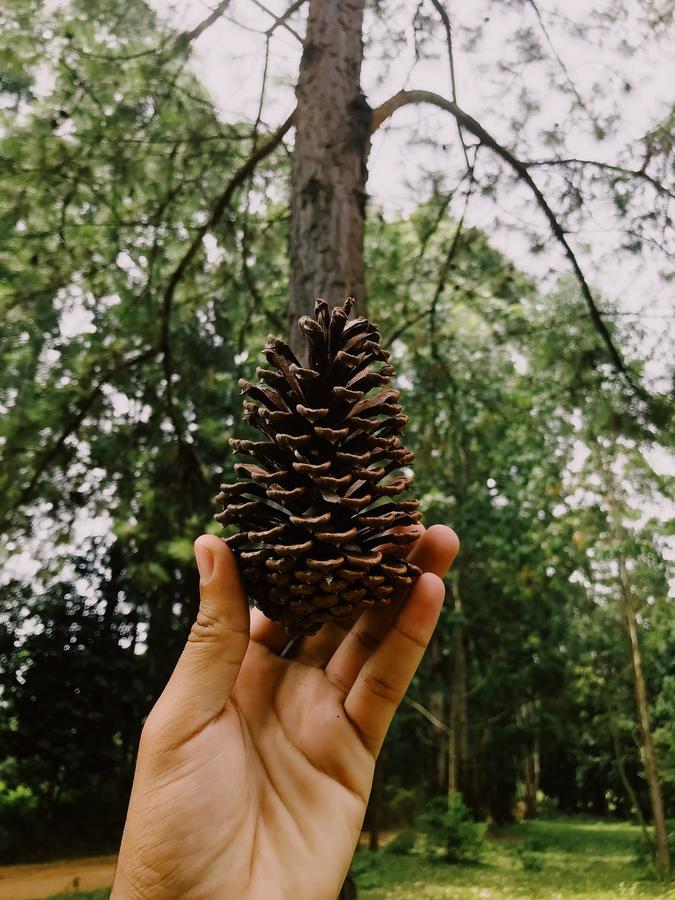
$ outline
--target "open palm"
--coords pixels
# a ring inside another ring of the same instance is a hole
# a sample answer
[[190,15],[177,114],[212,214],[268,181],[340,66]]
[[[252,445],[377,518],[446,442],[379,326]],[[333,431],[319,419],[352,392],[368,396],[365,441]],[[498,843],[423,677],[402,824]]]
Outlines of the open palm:
[[195,550],[202,577],[200,612],[178,666],[145,724],[112,898],[301,898],[334,900],[347,871],[359,835],[372,782],[375,761],[390,722],[429,641],[443,601],[442,575],[455,557],[459,543],[451,529],[435,525],[417,541],[410,557],[425,571],[403,604],[364,612],[349,632],[332,625],[296,645],[291,659],[280,655],[288,639],[284,631],[256,610],[250,617],[234,558],[224,543],[211,535],[198,539]]

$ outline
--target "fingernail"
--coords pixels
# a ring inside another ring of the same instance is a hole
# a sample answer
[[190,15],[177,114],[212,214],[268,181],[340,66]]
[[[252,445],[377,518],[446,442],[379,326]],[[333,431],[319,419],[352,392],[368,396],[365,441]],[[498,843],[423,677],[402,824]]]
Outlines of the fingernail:
[[199,544],[196,544],[194,549],[195,557],[201,584],[205,585],[210,579],[214,569],[214,557],[213,553],[209,548]]

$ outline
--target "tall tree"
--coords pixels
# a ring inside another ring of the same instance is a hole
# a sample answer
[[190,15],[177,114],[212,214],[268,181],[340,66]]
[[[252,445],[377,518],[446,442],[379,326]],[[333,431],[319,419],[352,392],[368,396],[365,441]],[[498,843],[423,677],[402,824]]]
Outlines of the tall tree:
[[294,118],[295,132],[291,184],[289,322],[291,346],[296,352],[304,352],[295,325],[299,317],[313,312],[314,299],[321,295],[332,307],[351,295],[363,306],[365,301],[364,248],[367,160],[370,137],[371,113],[361,88],[362,35],[365,0],[311,0],[297,86],[297,105]]
[[622,511],[626,512],[626,504],[619,487],[614,469],[617,465],[616,452],[608,454],[598,446],[597,453],[606,489],[606,500],[611,531],[611,540],[616,556],[621,613],[624,622],[630,650],[631,669],[637,716],[641,741],[645,778],[647,782],[655,836],[657,870],[660,878],[665,881],[670,873],[670,854],[668,832],[665,816],[661,781],[655,750],[642,653],[638,632],[638,624],[633,585],[627,562],[625,548],[627,537],[622,520]]

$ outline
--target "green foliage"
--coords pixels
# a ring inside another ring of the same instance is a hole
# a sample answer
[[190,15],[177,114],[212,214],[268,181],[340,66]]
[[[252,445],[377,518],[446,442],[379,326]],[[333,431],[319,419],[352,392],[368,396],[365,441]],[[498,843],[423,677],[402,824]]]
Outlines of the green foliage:
[[424,803],[424,796],[420,784],[409,789],[393,783],[383,785],[383,796],[382,800],[383,812],[383,817],[388,827],[395,828],[409,826],[414,822]]
[[417,841],[417,834],[415,830],[410,828],[401,830],[384,848],[385,852],[394,855],[407,855],[413,852]]
[[512,850],[523,870],[527,872],[540,872],[544,866],[544,861],[541,852],[544,848],[540,841],[529,839],[516,844]]
[[443,797],[436,797],[429,801],[416,823],[418,831],[425,835],[425,848],[428,856],[433,859],[440,856],[449,862],[477,862],[483,853],[486,826],[472,820],[470,811],[464,803],[460,794],[456,793],[450,799]]

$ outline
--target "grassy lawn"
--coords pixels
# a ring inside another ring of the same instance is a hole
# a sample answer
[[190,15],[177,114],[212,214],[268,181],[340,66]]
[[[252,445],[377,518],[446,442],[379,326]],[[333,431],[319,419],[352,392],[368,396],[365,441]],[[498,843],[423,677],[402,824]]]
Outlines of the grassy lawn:
[[358,853],[355,868],[361,897],[371,900],[428,900],[482,898],[489,900],[511,900],[517,898],[549,898],[557,900],[611,900],[622,897],[675,897],[675,887],[666,888],[647,878],[634,864],[635,847],[640,836],[638,828],[627,824],[589,821],[577,819],[528,822],[499,831],[489,839],[483,861],[478,865],[452,865],[430,862],[419,856],[397,856],[384,852],[375,854],[365,851]]
[[[610,900],[623,897],[650,897],[675,898],[675,885],[667,888],[646,877],[634,863],[635,849],[640,837],[639,830],[633,825],[576,819],[527,822],[504,829],[491,836],[482,863],[478,865],[450,865],[430,862],[419,856],[398,856],[382,851],[375,853],[360,849],[353,867],[359,887],[359,897],[368,900],[467,900],[472,897],[487,900],[514,900],[522,898],[561,900]],[[93,893],[60,895],[65,900],[106,900],[108,891],[98,891]]]

